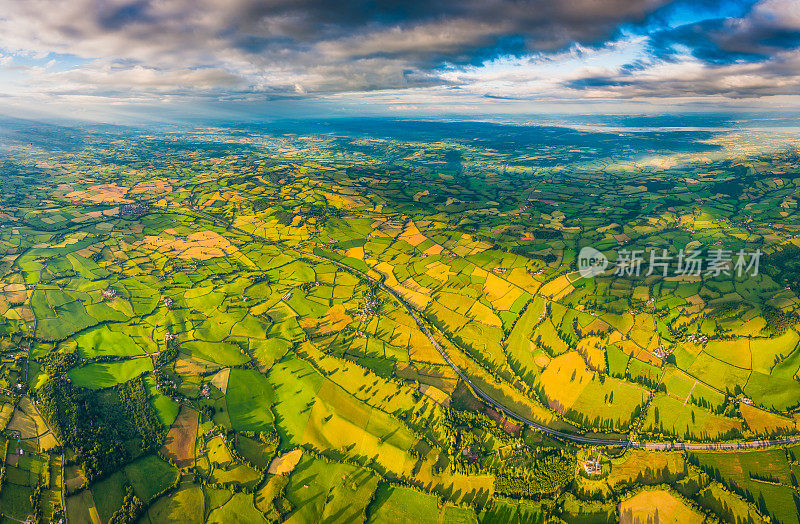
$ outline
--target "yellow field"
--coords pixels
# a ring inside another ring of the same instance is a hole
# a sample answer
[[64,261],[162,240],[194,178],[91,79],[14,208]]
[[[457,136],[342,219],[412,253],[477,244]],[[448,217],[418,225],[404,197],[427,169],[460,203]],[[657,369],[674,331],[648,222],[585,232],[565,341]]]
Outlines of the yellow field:
[[292,472],[302,456],[302,450],[296,449],[285,453],[279,457],[275,457],[269,465],[268,472],[270,474],[276,475],[281,474],[288,474]]
[[[497,301],[501,299],[510,292],[515,289],[515,286],[492,273],[487,273],[485,282],[483,288],[486,299],[494,305]],[[518,293],[517,297],[522,294],[522,290],[517,290],[519,294]]]
[[578,343],[577,350],[586,360],[592,369],[602,371],[606,371],[605,349],[604,350],[605,344],[601,344],[602,340],[600,337],[583,337]]
[[114,182],[111,184],[101,184],[92,186],[83,191],[74,191],[66,194],[65,196],[73,200],[84,200],[96,203],[127,203],[131,201],[124,198],[129,188],[117,186]]
[[540,289],[540,293],[543,295],[557,300],[567,295],[572,292],[574,288],[566,275],[563,275],[543,285]]
[[502,323],[499,317],[491,309],[480,302],[476,301],[467,313],[467,315],[487,325],[497,327],[501,327]]
[[644,491],[621,503],[619,507],[620,524],[634,524],[651,522],[683,524],[702,523],[704,518],[666,491],[660,490]]
[[358,246],[360,247],[355,247],[345,250],[344,254],[348,257],[354,258],[360,260],[364,260],[364,250],[363,246]]
[[192,259],[205,260],[232,255],[253,267],[256,267],[252,262],[238,252],[238,248],[234,246],[225,238],[213,231],[206,230],[188,234],[185,240],[179,238],[173,239],[151,235],[146,235],[143,240],[134,243],[134,247],[141,247],[152,250],[185,260]]
[[593,375],[588,371],[582,358],[577,352],[571,351],[559,356],[552,360],[542,374],[540,379],[548,398],[551,407],[563,413],[573,405],[587,385],[591,382]]
[[421,393],[427,396],[442,406],[449,407],[450,399],[449,395],[443,391],[433,386],[426,384],[421,384],[419,389]]
[[424,253],[428,255],[436,255],[440,254],[443,250],[442,246],[438,244],[434,244],[434,245],[430,247],[423,252]]
[[211,383],[219,389],[223,394],[227,394],[227,389],[230,372],[230,368],[226,368],[221,370],[212,377]]
[[626,455],[624,461],[618,464],[614,464],[608,478],[609,484],[613,485],[619,482],[624,482],[635,481],[640,474],[646,476],[649,469],[650,474],[661,472],[666,468],[670,473],[677,473],[685,470],[684,460],[679,452],[659,452],[636,450],[630,450]]
[[39,445],[40,451],[45,452],[54,448],[59,444],[52,432],[48,432],[39,439]]
[[167,181],[160,179],[155,179],[140,183],[133,187],[130,192],[132,194],[146,193],[150,192],[155,193],[167,193],[171,192],[173,188]]
[[541,282],[534,277],[525,267],[518,267],[509,271],[507,278],[510,281],[523,288],[531,294],[535,294],[541,286]]
[[408,279],[401,284],[397,280],[393,272],[393,267],[384,261],[375,266],[375,270],[385,277],[385,284],[396,292],[403,298],[416,308],[423,311],[431,299],[430,294],[430,290],[419,285],[412,279]]
[[706,346],[705,351],[709,354],[721,360],[738,367],[745,369],[751,369],[751,355],[749,339],[744,338],[729,340],[710,340]]
[[415,247],[425,241],[428,238],[420,232],[416,225],[412,222],[405,228],[403,233],[397,238],[406,242]]
[[420,362],[438,365],[447,365],[442,357],[426,336],[418,330],[413,330],[409,328],[404,328],[409,330],[408,348],[409,359],[416,362]]
[[4,286],[3,291],[5,295],[6,300],[11,303],[20,303],[25,301],[27,297],[27,292],[26,287],[24,283],[11,283]]
[[322,335],[339,332],[347,326],[353,320],[351,316],[347,314],[342,304],[334,304],[323,317],[318,319],[312,318],[304,318],[299,322],[303,327],[313,329],[317,334]]
[[502,297],[496,300],[492,301],[492,306],[497,310],[505,311],[509,310],[514,303],[523,295],[525,291],[521,289],[517,288],[513,288]]
[[739,405],[741,414],[750,429],[760,435],[769,435],[786,432],[794,430],[796,426],[795,421],[757,408],[746,404],[740,403]]
[[[535,364],[541,368],[545,367],[549,364],[550,360],[548,356],[542,353],[536,355],[534,360]],[[531,341],[531,345],[532,351],[535,347]]]
[[453,273],[450,270],[450,266],[445,264],[440,261],[436,261],[427,265],[425,274],[442,282],[446,282]]

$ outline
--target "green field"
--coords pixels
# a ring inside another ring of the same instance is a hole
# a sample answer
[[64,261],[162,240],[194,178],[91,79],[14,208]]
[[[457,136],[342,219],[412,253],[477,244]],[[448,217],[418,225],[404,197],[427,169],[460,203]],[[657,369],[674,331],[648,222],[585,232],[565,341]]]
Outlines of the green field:
[[[611,522],[653,517],[656,506],[685,520],[797,522],[798,450],[772,446],[757,450],[677,452],[589,444],[575,436],[656,444],[721,444],[800,435],[800,266],[799,162],[793,133],[709,123],[681,131],[651,122],[628,132],[620,114],[619,132],[589,126],[397,119],[325,122],[276,120],[265,126],[219,122],[144,128],[102,126],[32,127],[0,118],[0,164],[6,174],[0,195],[0,418],[6,433],[0,444],[5,473],[0,482],[0,513],[24,521],[34,498],[47,522],[63,511],[71,522],[110,522],[117,510],[142,506],[137,522],[437,522]],[[678,260],[691,252],[760,253],[759,274],[704,270],[699,275],[679,274]],[[582,248],[599,249],[609,260],[607,271],[587,278],[580,270]],[[617,271],[626,252],[642,254],[641,271]],[[670,258],[667,274],[647,271],[653,253]],[[520,422],[517,415],[563,433],[554,436]],[[378,72],[387,56],[366,54]],[[419,82],[414,63],[401,82]],[[78,134],[66,145],[58,140],[69,128]]]
[[273,387],[263,376],[252,370],[232,369],[228,381],[227,404],[232,426],[239,431],[258,431],[267,430],[272,427],[273,418],[271,406],[275,398]]
[[69,375],[75,385],[92,389],[98,389],[113,386],[127,381],[153,369],[152,361],[148,358],[139,358],[113,363],[95,363],[76,368],[70,371]]
[[179,475],[176,469],[156,456],[151,455],[135,461],[124,468],[125,475],[132,486],[136,494],[142,501],[149,502],[157,495],[177,482]]

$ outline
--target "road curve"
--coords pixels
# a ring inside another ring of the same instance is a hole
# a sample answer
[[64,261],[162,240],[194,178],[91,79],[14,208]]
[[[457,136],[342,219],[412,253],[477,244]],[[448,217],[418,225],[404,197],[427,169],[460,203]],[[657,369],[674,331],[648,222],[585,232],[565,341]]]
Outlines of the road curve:
[[468,384],[475,394],[510,418],[548,434],[574,442],[598,446],[621,446],[653,450],[688,450],[692,451],[715,450],[744,450],[764,448],[779,445],[800,443],[800,436],[771,440],[760,440],[737,442],[707,443],[695,443],[675,441],[661,442],[603,439],[569,433],[554,429],[529,419],[512,411],[499,403],[474,384],[455,364],[435,339],[415,311],[399,294],[379,280],[359,270],[338,261],[319,254],[288,246],[280,242],[270,240],[244,230],[204,212],[194,209],[195,213],[229,229],[251,237],[256,237],[269,244],[294,251],[299,254],[323,260],[339,267],[377,285],[392,296],[398,303],[402,305],[441,356],[462,381]]

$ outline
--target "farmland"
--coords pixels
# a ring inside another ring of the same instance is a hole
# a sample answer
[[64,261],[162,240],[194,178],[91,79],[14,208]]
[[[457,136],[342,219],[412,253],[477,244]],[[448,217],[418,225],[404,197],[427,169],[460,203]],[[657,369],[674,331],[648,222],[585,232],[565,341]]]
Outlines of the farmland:
[[[129,131],[122,137],[88,125],[81,151],[0,141],[0,160],[16,175],[0,188],[0,396],[5,474],[0,485],[0,512],[15,519],[47,521],[66,515],[70,522],[504,522],[636,522],[650,519],[797,522],[798,452],[791,446],[753,442],[800,435],[800,300],[791,262],[799,245],[795,140],[792,136],[699,132],[676,138],[467,123],[441,129],[408,122],[361,132],[285,122],[268,131],[249,127],[199,128],[177,135],[164,130]],[[678,257],[691,250],[761,253],[759,273],[723,269],[679,275]],[[671,261],[656,272],[617,271],[625,251],[655,251]],[[611,261],[609,270],[585,279],[578,257],[583,247],[598,249]],[[674,443],[676,450],[644,450],[644,443]],[[418,125],[429,130],[413,140],[406,132]],[[494,137],[499,128],[509,133],[510,144]],[[680,442],[702,447],[678,450]]]

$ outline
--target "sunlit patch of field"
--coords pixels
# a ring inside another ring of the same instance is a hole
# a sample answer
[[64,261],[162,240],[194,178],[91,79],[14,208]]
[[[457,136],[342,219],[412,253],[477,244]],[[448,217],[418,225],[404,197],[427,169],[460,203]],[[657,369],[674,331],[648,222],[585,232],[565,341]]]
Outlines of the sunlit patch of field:
[[[483,286],[483,290],[485,294],[486,299],[494,305],[498,309],[506,309],[506,308],[496,306],[496,303],[505,297],[510,293],[514,292],[512,304],[523,292],[506,280],[497,276],[493,273],[486,273],[486,280]],[[503,302],[507,302],[506,298]]]
[[183,406],[178,416],[175,420],[166,437],[162,449],[162,455],[173,461],[180,468],[191,466],[194,462],[195,439],[196,439],[199,414],[196,410]]
[[747,425],[752,431],[759,435],[772,435],[789,433],[796,429],[796,421],[743,403],[739,403],[739,410]]
[[[170,239],[160,236],[146,235],[143,240],[133,243],[134,247],[140,247],[153,250],[186,260],[192,259],[201,260],[208,260],[221,257],[230,256],[249,262],[249,259],[240,253],[238,247],[234,246],[228,239],[213,231],[206,230],[188,234],[185,240],[180,238]],[[248,265],[253,266],[252,261]]]
[[586,359],[586,361],[591,368],[600,371],[605,372],[606,370],[605,351],[602,337],[597,337],[587,336],[578,341],[577,351]]
[[467,312],[467,316],[474,318],[480,322],[489,326],[501,327],[502,323],[500,319],[491,308],[477,301],[476,301]]
[[751,369],[751,361],[750,340],[743,338],[730,340],[712,340],[706,345],[705,352],[718,359],[726,362],[734,366],[745,369]]
[[584,389],[592,379],[592,374],[586,367],[585,363],[577,352],[568,352],[552,360],[542,373],[540,377],[540,381],[547,395],[551,408],[563,413],[575,403]]
[[274,475],[285,475],[292,472],[302,456],[302,449],[295,449],[277,457],[275,457],[269,465],[268,469],[268,473]]
[[659,452],[639,450],[629,450],[622,459],[612,460],[612,467],[607,481],[612,486],[622,482],[634,482],[641,480],[653,484],[667,481],[670,477],[677,478],[686,474],[686,466],[682,454],[678,452]]
[[571,293],[575,289],[567,276],[568,275],[563,275],[545,284],[540,288],[539,292],[544,295],[555,300],[558,300]]
[[314,330],[318,335],[324,335],[337,332],[342,330],[354,319],[347,313],[343,304],[334,304],[322,318],[304,318],[299,322],[303,327]]
[[167,180],[161,179],[152,179],[138,184],[131,188],[128,194],[133,195],[147,193],[166,193],[170,192],[174,189]]
[[64,196],[73,200],[82,201],[87,201],[95,203],[129,203],[131,200],[124,198],[128,192],[129,188],[119,186],[115,183],[109,184],[100,184],[91,186],[85,190],[72,191]]
[[412,222],[404,229],[402,234],[397,239],[402,240],[415,247],[427,240],[426,236],[420,232],[416,225]]
[[212,378],[211,383],[219,389],[223,394],[227,393],[228,384],[231,368],[224,368],[216,373]]
[[741,420],[714,414],[700,407],[682,401],[670,396],[660,394],[655,396],[647,412],[644,427],[652,431],[658,431],[681,438],[694,437],[717,438],[735,431],[742,432],[744,428]]
[[16,304],[23,303],[28,297],[26,285],[23,283],[10,283],[3,286],[3,291],[5,298],[9,303]]
[[656,490],[652,491],[644,491],[620,503],[619,507],[620,519],[620,524],[635,524],[643,522],[671,522],[685,524],[700,523],[704,522],[704,517],[693,510],[674,495],[664,490]]
[[385,284],[396,292],[415,307],[420,310],[424,310],[431,299],[430,294],[430,290],[418,285],[413,279],[409,278],[401,284],[397,280],[393,272],[393,268],[389,263],[381,262],[375,268],[380,274],[385,276]]
[[443,391],[433,386],[426,384],[421,384],[419,388],[420,392],[427,396],[439,404],[445,407],[449,407],[450,401],[450,396]]

